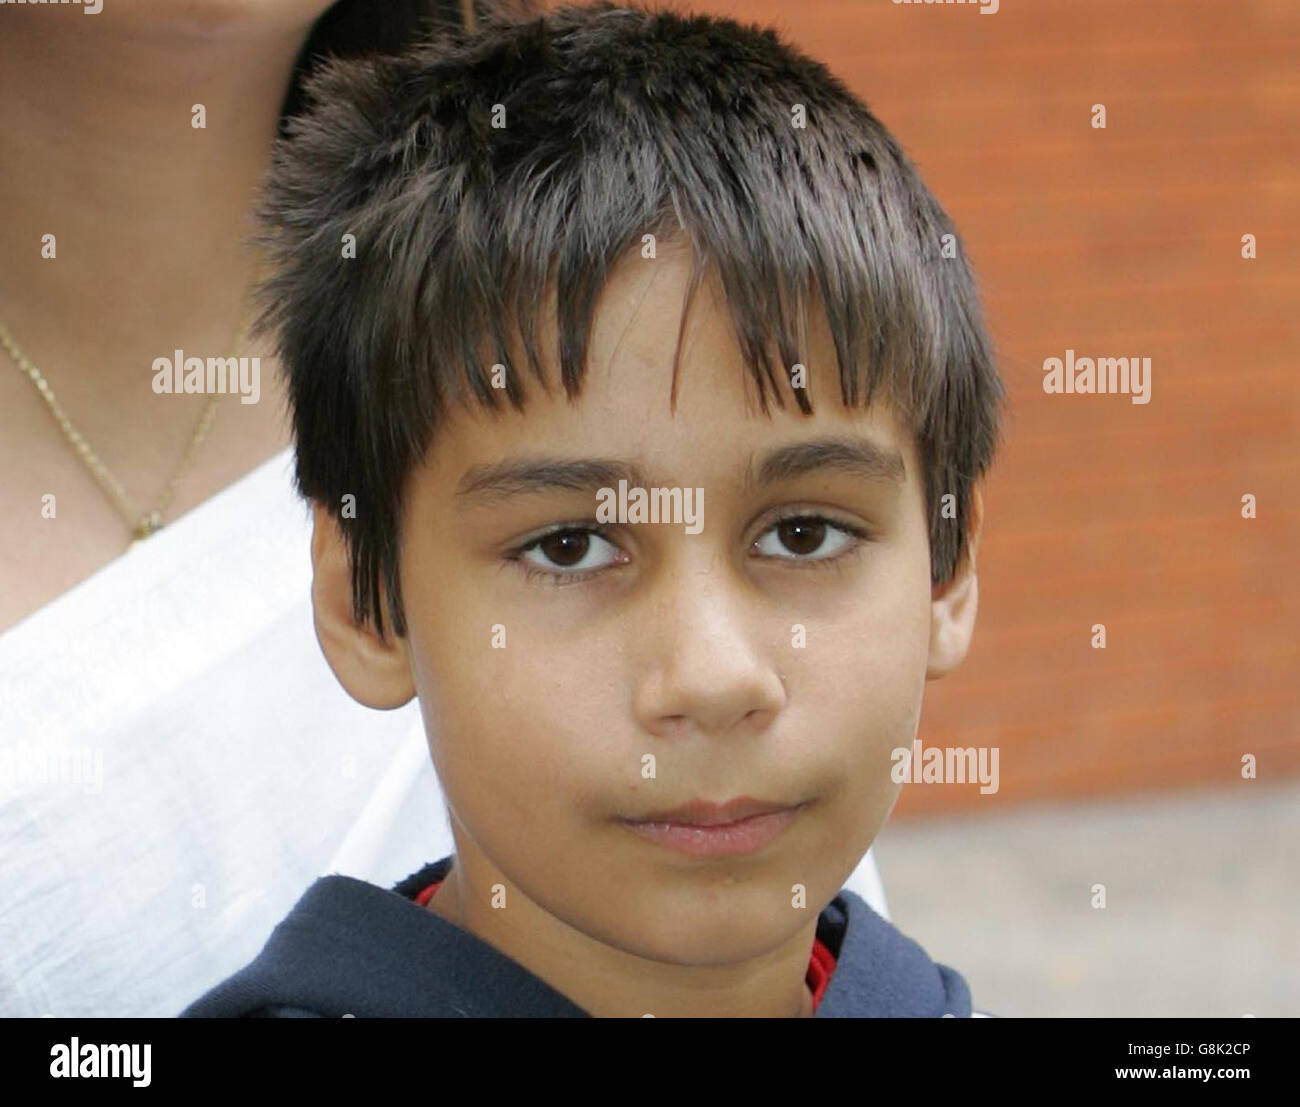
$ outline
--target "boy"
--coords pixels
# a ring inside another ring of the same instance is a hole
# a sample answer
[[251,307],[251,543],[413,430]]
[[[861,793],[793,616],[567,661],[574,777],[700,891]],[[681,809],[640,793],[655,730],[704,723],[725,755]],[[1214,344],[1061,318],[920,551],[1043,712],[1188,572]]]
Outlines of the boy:
[[316,83],[313,110],[277,157],[263,217],[278,236],[264,325],[277,327],[293,405],[300,491],[314,503],[313,598],[318,638],[338,680],[361,704],[389,710],[418,697],[456,848],[390,891],[336,874],[316,881],[250,965],[189,1006],[185,1016],[971,1016],[968,985],[843,887],[897,800],[891,752],[912,747],[926,683],[961,664],[974,629],[981,479],[995,450],[1002,393],[970,273],[950,222],[883,126],[826,70],[757,26],[599,4],[507,18],[401,57],[335,65]]

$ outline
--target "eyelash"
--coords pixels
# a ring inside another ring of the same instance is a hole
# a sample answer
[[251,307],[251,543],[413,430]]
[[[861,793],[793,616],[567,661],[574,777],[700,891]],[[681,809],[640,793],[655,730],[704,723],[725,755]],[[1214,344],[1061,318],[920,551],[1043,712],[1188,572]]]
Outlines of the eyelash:
[[[570,523],[559,525],[511,551],[506,559],[519,564],[528,579],[541,577],[557,587],[575,584],[597,576],[617,566],[579,572],[563,572],[540,568],[523,560],[523,556],[549,538],[560,534],[573,533],[595,534],[608,541],[613,529],[607,525]],[[807,522],[821,522],[852,536],[855,540],[838,553],[828,557],[812,558],[795,556],[774,559],[798,569],[842,569],[844,560],[860,552],[864,544],[871,540],[871,534],[861,527],[818,514],[795,512],[775,519],[759,538],[782,524],[794,521]]]

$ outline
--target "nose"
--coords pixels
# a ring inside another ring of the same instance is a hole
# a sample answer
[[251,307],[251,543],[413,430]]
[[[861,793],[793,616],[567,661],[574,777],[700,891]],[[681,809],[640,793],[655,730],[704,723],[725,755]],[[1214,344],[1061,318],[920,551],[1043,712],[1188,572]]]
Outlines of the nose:
[[645,611],[638,614],[644,628],[637,651],[641,668],[633,703],[638,722],[647,732],[662,736],[695,731],[720,737],[744,726],[759,728],[783,707],[787,694],[776,664],[782,638],[764,634],[756,604],[747,599],[743,575],[728,566],[724,558],[699,549],[682,557],[654,586]]

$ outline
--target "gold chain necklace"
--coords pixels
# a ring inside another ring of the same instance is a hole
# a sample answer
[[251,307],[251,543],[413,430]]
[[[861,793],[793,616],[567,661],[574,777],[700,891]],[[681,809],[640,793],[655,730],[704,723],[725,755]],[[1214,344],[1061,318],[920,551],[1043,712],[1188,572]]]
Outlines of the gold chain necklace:
[[[207,434],[215,414],[219,395],[215,393],[209,396],[179,465],[165,486],[154,508],[148,511],[141,510],[71,422],[41,371],[17,346],[4,323],[0,320],[0,342],[18,366],[31,380],[49,407],[56,421],[98,483],[124,516],[133,536],[132,547],[164,526],[163,513],[170,504],[179,483],[192,464],[199,446]],[[243,333],[245,321],[242,317],[231,345],[233,351]]]

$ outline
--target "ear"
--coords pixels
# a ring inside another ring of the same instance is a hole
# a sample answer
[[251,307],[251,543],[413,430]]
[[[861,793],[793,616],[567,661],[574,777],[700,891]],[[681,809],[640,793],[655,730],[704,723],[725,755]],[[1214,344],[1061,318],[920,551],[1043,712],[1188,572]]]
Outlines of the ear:
[[389,631],[389,640],[382,640],[370,622],[360,625],[353,618],[350,568],[346,546],[337,522],[323,505],[314,504],[312,546],[313,578],[312,597],[316,635],[329,666],[345,690],[355,700],[368,707],[384,710],[398,708],[411,700],[415,693],[404,640],[391,633],[392,622],[385,603],[384,624]]
[[980,489],[974,489],[972,495],[970,527],[965,552],[951,580],[932,589],[930,642],[927,680],[937,679],[957,669],[966,657],[975,626],[978,602],[978,586],[976,570],[976,556],[983,525],[983,504]]

